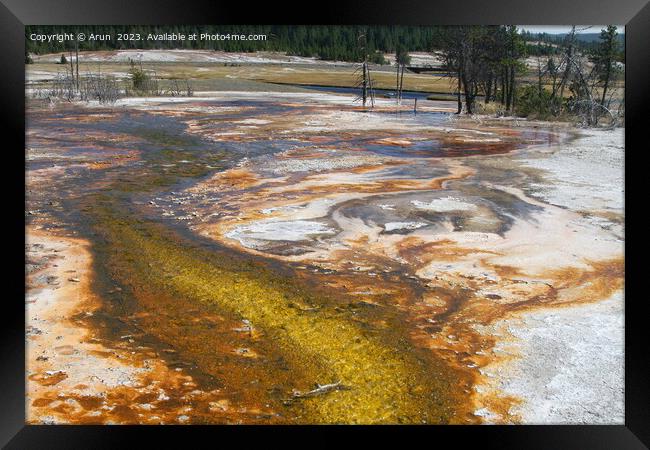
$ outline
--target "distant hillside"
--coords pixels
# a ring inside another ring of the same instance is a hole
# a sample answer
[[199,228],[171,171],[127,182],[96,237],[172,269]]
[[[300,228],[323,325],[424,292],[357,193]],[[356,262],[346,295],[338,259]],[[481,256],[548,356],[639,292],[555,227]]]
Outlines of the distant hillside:
[[[569,33],[547,34],[549,33],[534,33],[523,31],[522,36],[526,42],[527,54],[530,56],[555,54],[562,53],[562,44],[566,43]],[[600,42],[600,31],[592,33],[576,33],[576,46],[585,53],[592,53],[597,49]],[[617,61],[624,61],[625,47],[625,33],[620,31],[616,38],[618,43],[618,52]]]
[[[523,33],[525,39],[529,41],[542,41],[552,43],[561,43],[568,37],[568,33],[549,34],[545,33]],[[600,42],[600,31],[592,33],[579,33],[575,34],[577,42],[585,44],[592,44]],[[620,45],[623,46],[625,42],[625,36],[624,32],[619,32],[617,39]]]

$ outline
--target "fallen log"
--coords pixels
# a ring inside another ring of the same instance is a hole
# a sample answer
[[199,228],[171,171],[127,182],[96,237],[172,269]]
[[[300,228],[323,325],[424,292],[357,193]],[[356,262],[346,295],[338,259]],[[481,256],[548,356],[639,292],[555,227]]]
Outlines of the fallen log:
[[305,398],[313,397],[326,394],[335,391],[349,388],[343,385],[341,381],[337,381],[337,382],[329,384],[323,384],[323,385],[316,383],[316,388],[309,391],[304,391],[293,390],[292,397],[284,403],[290,403],[295,400]]

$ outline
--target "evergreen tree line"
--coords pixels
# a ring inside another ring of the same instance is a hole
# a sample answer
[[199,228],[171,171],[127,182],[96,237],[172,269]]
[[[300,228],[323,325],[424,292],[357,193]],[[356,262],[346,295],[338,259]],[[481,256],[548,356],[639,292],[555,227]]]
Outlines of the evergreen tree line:
[[[399,44],[411,51],[431,51],[435,46],[436,27],[396,26],[263,26],[259,25],[215,26],[112,26],[108,25],[96,26],[42,26],[26,26],[26,51],[33,54],[41,54],[63,52],[74,46],[74,42],[39,42],[29,39],[30,34],[83,33],[87,36],[94,34],[109,34],[112,38],[107,41],[94,41],[86,40],[79,43],[79,50],[154,49],[208,49],[232,52],[279,51],[298,56],[315,57],[325,60],[360,61],[365,57],[359,50],[358,41],[360,35],[365,35],[367,50],[374,62],[383,63],[380,53],[393,53]],[[210,34],[267,35],[267,40],[238,40],[152,41],[143,39],[150,34],[158,35],[164,33],[174,33],[188,35],[206,33]],[[141,34],[143,41],[117,41],[118,34]]]
[[[59,26],[42,25],[33,25],[25,27],[26,43],[26,52],[33,54],[64,52],[74,47],[74,42],[41,42],[28,39],[31,34],[83,33],[87,35],[109,34],[112,38],[107,41],[100,40],[79,42],[79,50],[160,49],[208,49],[232,52],[279,51],[298,56],[315,57],[325,60],[362,61],[364,57],[359,50],[358,41],[360,35],[365,35],[367,53],[373,63],[384,63],[383,53],[395,53],[398,48],[404,48],[411,52],[429,52],[444,45],[443,31],[459,28],[454,26],[297,26],[255,25],[219,26],[215,25],[161,26],[115,25]],[[154,41],[144,39],[148,34],[158,35],[164,33],[172,33],[188,35],[205,33],[212,34],[267,35],[267,41],[230,40]],[[556,54],[562,39],[552,35],[524,33],[521,34],[524,42],[535,42],[527,45],[526,51],[529,55],[546,54]],[[118,34],[141,34],[143,41],[117,40]],[[577,45],[586,48],[598,43],[578,41]]]
[[538,52],[533,60],[537,64],[531,64],[525,33],[520,33],[515,26],[459,26],[440,29],[437,37],[440,47],[437,53],[443,60],[448,73],[457,79],[457,112],[475,113],[479,96],[485,105],[493,102],[499,104],[505,114],[530,115],[541,117],[555,117],[572,115],[580,117],[586,125],[596,125],[604,115],[614,122],[623,114],[623,103],[615,94],[617,81],[622,79],[623,71],[620,54],[625,54],[616,27],[611,25],[599,33],[597,40],[582,46],[575,26],[560,39],[556,39],[548,53]]

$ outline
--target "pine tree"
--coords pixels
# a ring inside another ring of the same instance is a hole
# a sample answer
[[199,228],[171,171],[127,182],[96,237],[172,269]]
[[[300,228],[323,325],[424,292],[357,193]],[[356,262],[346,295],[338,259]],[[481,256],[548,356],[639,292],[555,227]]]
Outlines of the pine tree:
[[617,27],[609,24],[607,28],[602,30],[599,37],[600,42],[591,60],[595,64],[594,69],[597,73],[599,81],[602,85],[602,90],[601,105],[605,107],[607,92],[610,86],[611,79],[615,68],[615,64],[618,54]]

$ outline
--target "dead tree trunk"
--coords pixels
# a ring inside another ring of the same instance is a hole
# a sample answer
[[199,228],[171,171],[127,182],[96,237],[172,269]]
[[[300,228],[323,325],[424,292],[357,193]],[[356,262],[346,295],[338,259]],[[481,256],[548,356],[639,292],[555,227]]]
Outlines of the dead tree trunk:
[[461,114],[462,110],[461,88],[461,77],[462,79],[460,65],[457,72],[457,80],[458,78],[457,88],[458,92],[457,93],[457,113],[455,114]]
[[511,110],[514,111],[515,101],[515,66],[511,64],[510,71],[510,87],[509,91],[510,95],[510,100],[509,102]]
[[374,108],[375,101],[374,90],[372,82],[372,78],[370,74],[370,70],[368,66],[367,67],[368,83],[368,87],[370,95],[370,98],[371,108]]
[[399,93],[399,77],[400,65],[396,57],[396,101],[398,105],[400,104]]
[[78,41],[75,41],[75,51],[76,71],[76,82],[77,90],[78,92],[80,87],[79,80],[79,46]]
[[465,72],[462,72],[462,84],[464,89],[464,93],[466,108],[466,114],[473,114],[472,110],[473,104],[473,93],[470,86],[468,85],[468,81]]
[[362,103],[364,108],[366,107],[367,99],[367,90],[368,86],[367,73],[367,62],[364,61],[362,68]]
[[510,111],[510,88],[509,71],[507,67],[505,69],[505,78],[504,82],[505,86],[505,93],[504,91],[505,99],[505,107],[506,111]]
[[501,81],[500,104],[505,105],[506,100],[505,102],[506,95],[505,97],[506,91],[506,68],[504,67],[502,71],[501,80]]
[[492,92],[492,79],[490,74],[486,83],[485,88],[485,98],[484,102],[485,104],[489,104],[490,99]]
[[402,74],[400,75],[399,86],[399,99],[400,105],[402,102],[402,92],[404,88],[404,64],[402,64]]
[[542,97],[543,89],[543,72],[542,68],[541,57],[538,56],[538,94],[540,98]]
[[69,50],[70,68],[71,73],[70,71],[71,82],[73,86],[76,90],[75,81],[74,69],[73,60],[73,56],[72,49]]
[[562,102],[564,97],[564,91],[567,80],[568,81],[571,70],[571,65],[573,54],[573,48],[575,36],[575,26],[573,26],[570,34],[570,38],[565,57],[566,61],[565,68],[560,84],[559,101]]
[[611,62],[608,61],[608,63],[605,77],[604,81],[603,92],[601,102],[601,106],[606,107],[605,102],[607,90],[608,90],[611,73]]

